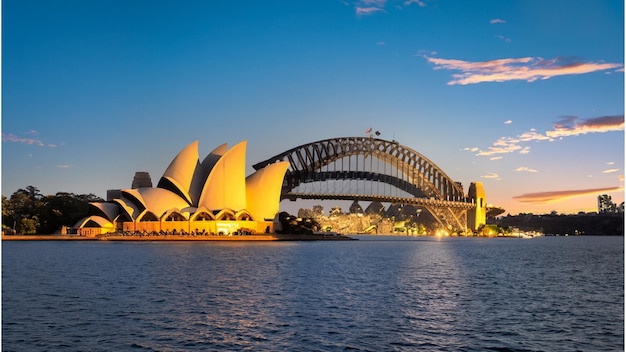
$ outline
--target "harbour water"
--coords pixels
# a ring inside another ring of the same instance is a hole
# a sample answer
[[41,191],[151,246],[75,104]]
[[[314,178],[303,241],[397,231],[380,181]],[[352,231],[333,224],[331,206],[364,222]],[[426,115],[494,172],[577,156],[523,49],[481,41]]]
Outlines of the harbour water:
[[624,237],[542,237],[531,239],[362,236],[359,241],[279,242],[57,242],[51,241],[3,242],[2,247],[2,351],[451,351],[624,351]]

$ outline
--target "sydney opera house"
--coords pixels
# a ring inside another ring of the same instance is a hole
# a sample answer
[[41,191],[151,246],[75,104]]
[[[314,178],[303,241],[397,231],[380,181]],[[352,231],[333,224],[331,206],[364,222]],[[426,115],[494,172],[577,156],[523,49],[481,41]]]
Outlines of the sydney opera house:
[[148,233],[177,233],[225,235],[236,233],[273,233],[273,221],[279,210],[281,188],[286,170],[289,166],[289,162],[276,162],[245,177],[245,159],[247,142],[243,141],[229,149],[226,144],[220,145],[200,162],[198,150],[198,142],[194,141],[179,152],[167,168],[155,188],[144,182],[141,186],[109,192],[106,202],[91,203],[89,216],[78,222],[75,226],[78,234],[88,236],[117,232]]

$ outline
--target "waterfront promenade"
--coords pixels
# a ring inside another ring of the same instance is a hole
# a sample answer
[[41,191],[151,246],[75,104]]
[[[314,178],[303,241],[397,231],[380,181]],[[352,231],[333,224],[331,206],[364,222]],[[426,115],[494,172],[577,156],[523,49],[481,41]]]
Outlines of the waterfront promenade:
[[91,237],[72,235],[2,235],[2,241],[299,241],[354,240],[354,238],[342,235],[331,233],[327,234],[321,233],[319,234],[272,234],[252,235],[230,236],[206,235],[199,236],[179,235],[169,235],[165,236],[155,235],[140,235],[136,234],[130,235],[124,235],[116,234]]

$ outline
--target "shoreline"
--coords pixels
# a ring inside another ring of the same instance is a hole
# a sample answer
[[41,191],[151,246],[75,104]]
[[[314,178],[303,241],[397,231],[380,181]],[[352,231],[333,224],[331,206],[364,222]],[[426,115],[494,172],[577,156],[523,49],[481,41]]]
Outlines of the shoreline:
[[265,234],[263,235],[225,236],[174,236],[176,235],[160,236],[116,235],[111,235],[91,237],[72,235],[2,235],[2,241],[316,241],[357,240],[357,239],[342,235],[331,235],[315,234],[311,235],[299,234]]

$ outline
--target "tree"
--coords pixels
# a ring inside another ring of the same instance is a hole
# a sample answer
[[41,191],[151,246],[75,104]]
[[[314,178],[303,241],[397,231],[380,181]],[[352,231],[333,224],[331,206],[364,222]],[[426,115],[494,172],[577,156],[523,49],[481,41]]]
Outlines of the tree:
[[88,203],[91,201],[100,201],[101,199],[92,195],[76,195],[72,193],[59,192],[54,195],[44,197],[43,201],[44,205],[41,212],[40,225],[40,229],[41,233],[53,233],[57,231],[63,226],[71,226],[76,224],[76,222],[88,215],[89,209]]
[[103,199],[92,194],[84,195],[76,195],[72,193],[63,192],[59,192],[55,195],[47,196],[43,196],[35,186],[29,186],[24,189],[20,189],[11,195],[9,199],[3,196],[2,201],[2,219],[3,227],[7,227],[14,228],[17,233],[31,234],[35,233],[50,234],[55,232],[63,226],[71,226],[76,224],[79,220],[88,215],[89,209],[88,202],[94,202],[103,201]]
[[37,216],[33,216],[32,218],[22,218],[19,223],[18,225],[17,232],[23,234],[35,234],[37,233],[37,229],[39,226],[39,221]]
[[36,233],[39,226],[39,216],[43,203],[41,200],[42,196],[37,188],[33,186],[29,186],[24,189],[20,189],[11,195],[10,199],[3,198],[3,216],[2,221],[5,226],[15,228],[17,233]]
[[30,199],[35,200],[41,200],[43,197],[38,188],[29,185],[25,189],[21,189],[17,191],[20,193],[23,193],[27,195]]

